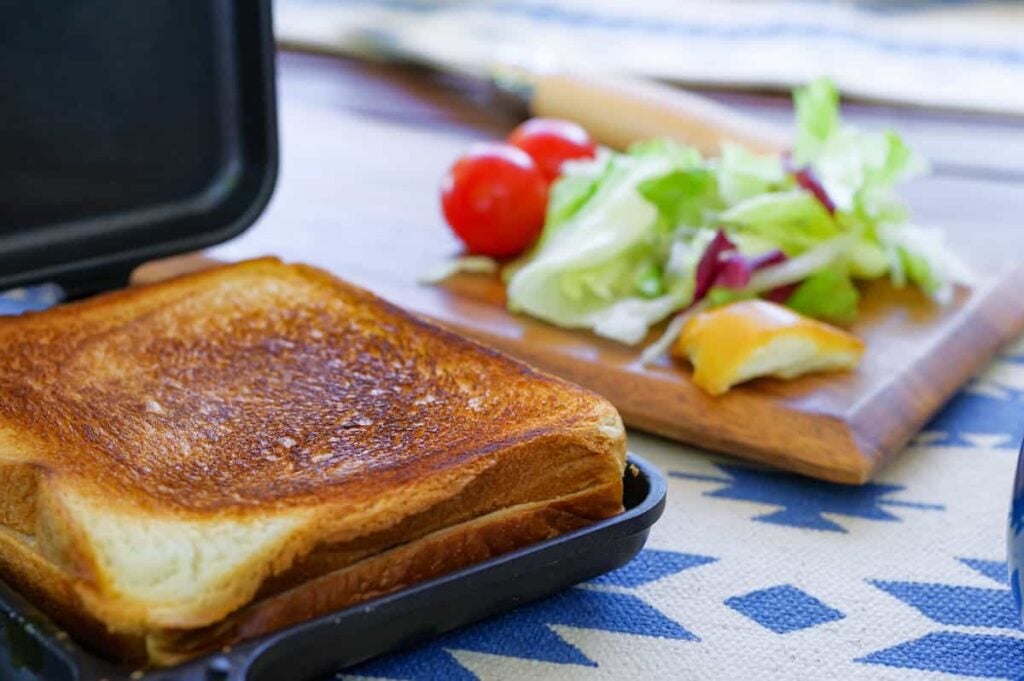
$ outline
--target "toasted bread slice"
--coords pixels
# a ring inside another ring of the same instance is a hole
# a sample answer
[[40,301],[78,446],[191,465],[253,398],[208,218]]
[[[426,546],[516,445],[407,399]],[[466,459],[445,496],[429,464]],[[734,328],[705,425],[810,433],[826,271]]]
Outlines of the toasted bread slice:
[[[95,642],[132,658],[144,650],[157,663],[182,658],[173,641],[223,641],[226,618],[254,601],[280,603],[300,596],[321,603],[310,614],[392,590],[428,574],[465,565],[469,552],[431,561],[431,552],[471,544],[490,529],[516,526],[501,545],[512,547],[619,511],[625,435],[617,411],[604,399],[439,329],[317,269],[265,259],[224,267],[0,322],[0,572],[62,622]],[[331,591],[316,591],[317,580],[356,569],[361,577]],[[277,616],[266,626],[233,627],[250,633],[295,620]],[[381,556],[392,554],[405,563],[397,578]],[[510,522],[539,514],[548,521]]]
[[711,395],[725,394],[733,385],[761,376],[792,378],[808,372],[849,370],[857,367],[864,350],[864,342],[847,332],[819,321],[802,316],[785,307],[762,300],[746,300],[696,314],[688,320],[673,350],[674,355],[689,359],[694,366],[693,382]]

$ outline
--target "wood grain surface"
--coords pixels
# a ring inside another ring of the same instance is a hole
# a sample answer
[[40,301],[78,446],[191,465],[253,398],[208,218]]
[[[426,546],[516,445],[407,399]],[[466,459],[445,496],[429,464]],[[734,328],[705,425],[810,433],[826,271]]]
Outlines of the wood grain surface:
[[[984,276],[978,287],[949,308],[936,308],[916,294],[876,285],[867,290],[856,331],[867,339],[868,349],[860,371],[846,376],[814,376],[792,381],[758,380],[716,400],[690,385],[686,367],[668,362],[644,370],[637,362],[638,351],[580,333],[565,331],[505,312],[502,286],[493,277],[461,276],[443,287],[418,286],[416,276],[459,249],[439,217],[437,191],[440,176],[469,141],[504,136],[521,114],[498,106],[471,85],[413,70],[361,65],[327,57],[284,55],[279,59],[282,172],[278,190],[266,214],[247,234],[211,252],[216,258],[233,259],[269,254],[320,265],[397,303],[605,394],[618,406],[630,426],[826,479],[863,483],[916,432],[944,401],[1024,324],[1024,274],[1016,254],[1024,248],[1023,197],[1024,123],[1017,119],[925,113],[856,105],[849,108],[849,117],[869,125],[894,125],[935,162],[936,175],[912,183],[905,193],[919,222],[943,227],[953,243]],[[788,120],[789,103],[779,97],[714,94],[719,99],[779,124]]]

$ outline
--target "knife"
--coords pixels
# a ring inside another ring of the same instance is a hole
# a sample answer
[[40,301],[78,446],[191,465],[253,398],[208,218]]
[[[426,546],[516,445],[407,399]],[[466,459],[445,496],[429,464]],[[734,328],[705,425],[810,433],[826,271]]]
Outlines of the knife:
[[638,140],[667,137],[695,147],[707,155],[718,155],[722,141],[729,140],[761,153],[778,153],[787,149],[789,134],[778,127],[702,96],[665,84],[618,75],[566,71],[533,59],[525,59],[510,50],[495,49],[498,59],[475,60],[462,55],[447,55],[441,47],[423,48],[393,32],[377,28],[352,31],[333,47],[351,56],[378,61],[409,63],[487,83],[501,97],[514,99],[525,105],[531,115],[572,120],[583,126],[598,142],[622,150]]

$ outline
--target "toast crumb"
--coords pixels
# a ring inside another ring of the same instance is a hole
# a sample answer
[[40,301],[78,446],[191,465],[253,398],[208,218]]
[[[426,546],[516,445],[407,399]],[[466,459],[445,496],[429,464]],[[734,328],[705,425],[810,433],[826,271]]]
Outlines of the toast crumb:
[[632,463],[628,465],[627,469],[632,477],[635,478],[639,477],[640,471],[636,465]]

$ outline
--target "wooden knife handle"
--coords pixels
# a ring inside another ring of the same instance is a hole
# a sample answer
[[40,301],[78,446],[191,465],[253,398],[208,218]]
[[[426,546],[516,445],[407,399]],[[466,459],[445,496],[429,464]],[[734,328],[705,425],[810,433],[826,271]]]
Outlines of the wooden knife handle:
[[696,147],[707,155],[719,155],[721,141],[731,140],[759,152],[780,152],[788,148],[788,136],[784,131],[701,96],[655,82],[568,74],[537,75],[530,104],[533,115],[572,120],[582,125],[600,142],[613,148],[624,149],[635,141],[659,137],[668,137]]
[[211,268],[224,263],[201,252],[194,252],[147,262],[134,269],[130,278],[130,285],[141,285],[155,283],[183,275]]

